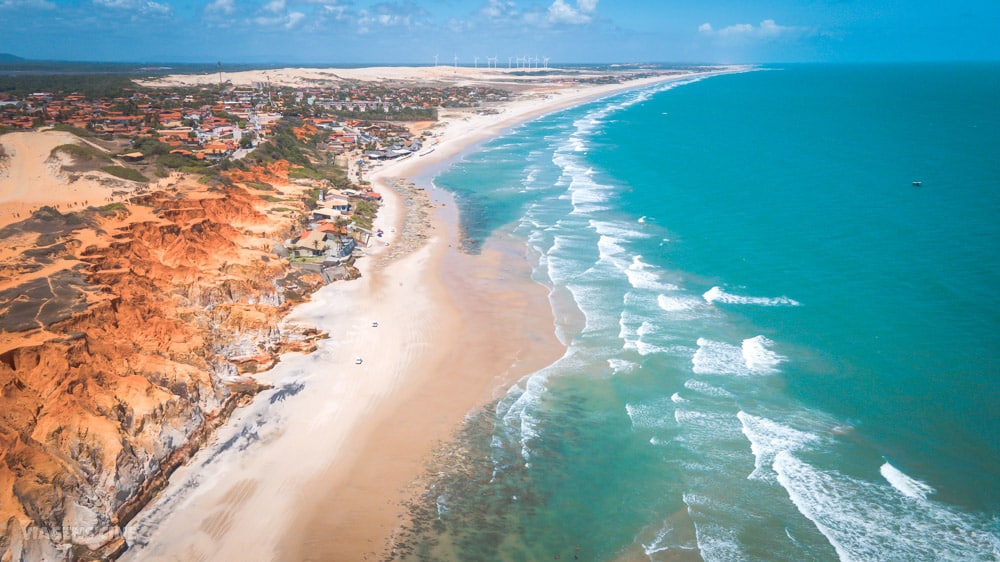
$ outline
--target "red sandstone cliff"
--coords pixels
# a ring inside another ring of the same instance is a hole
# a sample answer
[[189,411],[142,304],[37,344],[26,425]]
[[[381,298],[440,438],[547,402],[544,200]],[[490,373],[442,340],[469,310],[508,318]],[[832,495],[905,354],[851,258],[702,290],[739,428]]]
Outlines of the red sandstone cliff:
[[[259,389],[248,373],[271,366],[284,348],[308,348],[316,333],[285,334],[278,323],[291,305],[321,284],[318,276],[299,273],[271,255],[270,247],[292,228],[292,219],[266,215],[269,204],[247,189],[234,187],[215,192],[195,184],[150,194],[125,207],[67,215],[47,209],[0,232],[5,245],[0,272],[0,560],[96,559],[108,556],[122,546],[119,529],[163,483],[170,470],[189,456],[232,408]],[[275,181],[287,176],[287,164],[257,175]]]

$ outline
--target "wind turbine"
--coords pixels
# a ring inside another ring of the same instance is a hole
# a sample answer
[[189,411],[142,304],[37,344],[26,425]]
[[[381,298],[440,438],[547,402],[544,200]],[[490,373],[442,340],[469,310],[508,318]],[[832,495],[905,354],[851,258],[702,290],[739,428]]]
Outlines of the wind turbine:
[[438,54],[435,54],[434,57],[434,66],[437,67],[438,65]]
[[479,58],[480,57],[476,56],[474,58],[474,68],[478,69],[478,62]]
[[512,56],[511,58],[509,55],[508,60],[508,69],[511,69]]
[[457,68],[457,64],[458,60],[457,54],[455,54],[453,59],[454,63],[454,67]]
[[550,60],[549,57],[545,56],[543,57],[544,67],[546,70],[548,67],[548,61]]

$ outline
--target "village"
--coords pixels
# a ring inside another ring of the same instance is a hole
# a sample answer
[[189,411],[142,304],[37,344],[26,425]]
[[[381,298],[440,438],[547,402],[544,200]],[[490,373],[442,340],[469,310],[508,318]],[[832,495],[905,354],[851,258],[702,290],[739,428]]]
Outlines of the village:
[[[281,159],[291,160],[288,181],[310,186],[302,228],[274,249],[297,266],[321,273],[328,282],[351,275],[348,266],[369,243],[381,243],[382,232],[370,228],[381,197],[365,179],[365,174],[383,161],[418,156],[432,151],[438,109],[460,107],[489,112],[489,104],[508,100],[507,91],[475,87],[394,86],[368,83],[335,84],[328,87],[293,88],[261,82],[238,86],[221,80],[218,85],[198,88],[130,88],[111,98],[78,91],[0,92],[0,132],[46,128],[64,129],[107,146],[122,166],[104,166],[102,170],[128,180],[141,182],[185,172],[214,173],[217,180],[230,181],[248,167]],[[319,173],[306,169],[318,158],[305,156],[291,145],[308,146],[321,160]],[[270,189],[269,185],[244,174],[244,181],[254,188]],[[260,197],[276,202],[278,197],[265,193]],[[261,152],[247,159],[259,147]]]

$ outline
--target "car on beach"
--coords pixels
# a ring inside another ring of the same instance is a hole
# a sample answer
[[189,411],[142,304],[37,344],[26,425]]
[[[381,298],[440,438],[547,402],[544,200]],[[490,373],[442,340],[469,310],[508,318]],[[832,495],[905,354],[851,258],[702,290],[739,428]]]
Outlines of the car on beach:
[[373,327],[378,327],[378,323],[379,322],[376,321],[372,322],[372,327],[375,328]]
[[355,360],[355,364],[359,365],[363,363],[363,359],[360,357],[356,357]]

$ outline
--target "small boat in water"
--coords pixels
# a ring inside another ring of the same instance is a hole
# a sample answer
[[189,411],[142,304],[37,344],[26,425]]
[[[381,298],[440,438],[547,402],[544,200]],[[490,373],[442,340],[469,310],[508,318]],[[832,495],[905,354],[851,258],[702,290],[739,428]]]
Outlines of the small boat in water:
[[913,181],[912,184],[913,186],[918,187],[922,185],[922,182],[920,181]]

